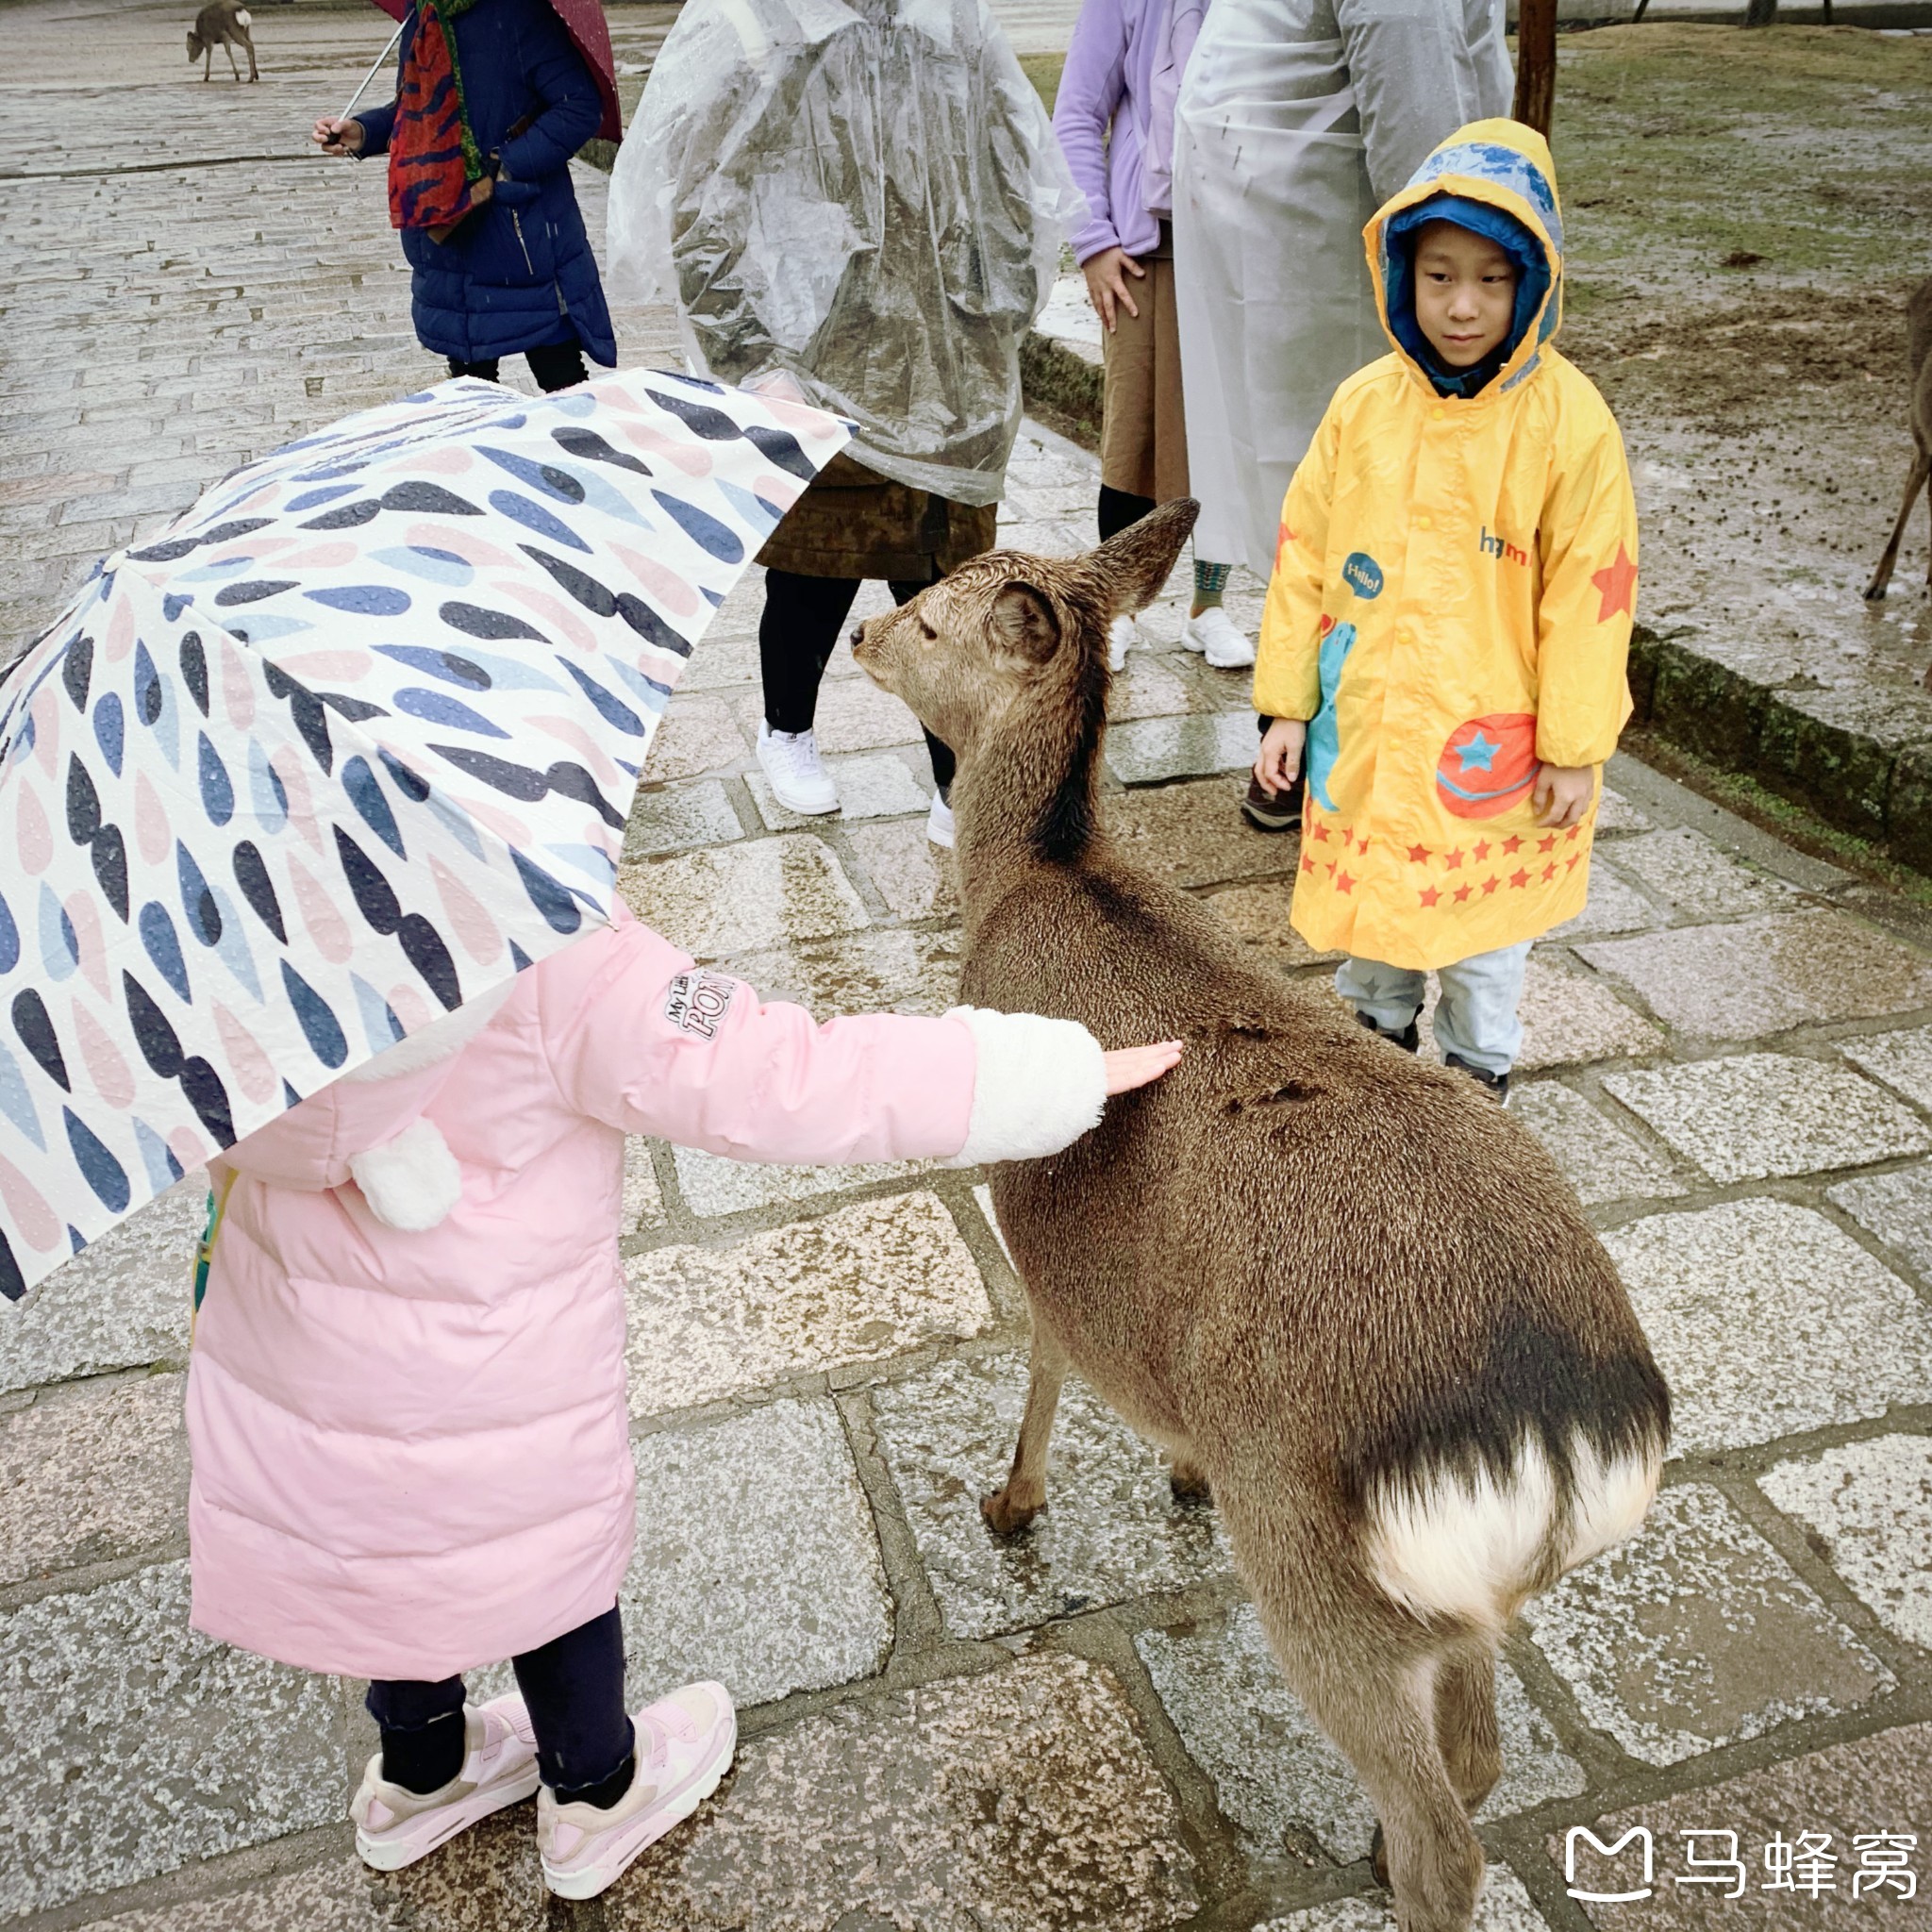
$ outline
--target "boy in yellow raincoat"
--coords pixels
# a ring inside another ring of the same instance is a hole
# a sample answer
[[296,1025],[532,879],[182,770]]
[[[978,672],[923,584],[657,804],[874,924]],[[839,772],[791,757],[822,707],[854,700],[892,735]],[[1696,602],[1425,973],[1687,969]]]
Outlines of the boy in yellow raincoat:
[[1363,1024],[1414,1051],[1427,970],[1442,984],[1434,1030],[1446,1058],[1504,1099],[1523,1032],[1516,1014],[1530,941],[1578,913],[1585,901],[1600,772],[1630,710],[1625,674],[1637,574],[1636,515],[1619,428],[1596,388],[1551,346],[1560,315],[1562,227],[1548,146],[1521,123],[1491,119],[1464,126],[1441,145],[1364,230],[1372,276],[1394,351],[1341,384],[1288,492],[1258,648],[1254,702],[1271,724],[1254,770],[1264,787],[1284,791],[1307,756],[1307,792],[1291,924],[1313,947],[1347,953],[1336,983]]

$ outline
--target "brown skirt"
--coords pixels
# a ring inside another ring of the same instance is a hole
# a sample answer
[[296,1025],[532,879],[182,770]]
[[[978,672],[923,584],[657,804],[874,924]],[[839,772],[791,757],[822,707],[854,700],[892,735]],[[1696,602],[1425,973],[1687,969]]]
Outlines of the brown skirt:
[[998,506],[971,507],[881,477],[842,450],[828,463],[776,528],[756,559],[760,565],[808,576],[924,583],[994,546]]
[[1146,279],[1126,278],[1140,311],[1138,318],[1117,306],[1115,331],[1103,334],[1105,393],[1101,451],[1101,482],[1113,490],[1162,503],[1190,493],[1180,356],[1170,232],[1163,222],[1159,247],[1141,260]]

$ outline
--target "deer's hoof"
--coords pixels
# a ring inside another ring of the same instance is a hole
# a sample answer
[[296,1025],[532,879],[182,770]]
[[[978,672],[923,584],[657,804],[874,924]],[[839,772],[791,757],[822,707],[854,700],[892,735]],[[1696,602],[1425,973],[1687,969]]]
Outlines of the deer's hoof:
[[980,1507],[983,1518],[993,1534],[1003,1538],[1014,1537],[1027,1530],[1043,1506],[1040,1504],[1025,1504],[1014,1500],[1009,1487],[983,1499]]

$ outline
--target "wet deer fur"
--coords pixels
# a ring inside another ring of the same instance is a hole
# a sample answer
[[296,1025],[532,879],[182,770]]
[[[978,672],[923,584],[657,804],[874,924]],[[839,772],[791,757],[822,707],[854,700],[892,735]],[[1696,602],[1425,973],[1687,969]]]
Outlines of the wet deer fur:
[[1638,1525],[1654,1491],[1668,1433],[1668,1395],[1610,1260],[1546,1151],[1466,1075],[1424,1062],[1364,1031],[1331,996],[1257,967],[1217,914],[1144,868],[1108,834],[1096,792],[1108,691],[1108,625],[1158,593],[1194,519],[1180,502],[1076,560],[987,554],[854,635],[858,660],[958,753],[955,799],[966,944],[961,994],[973,1004],[1080,1019],[1110,1048],[1178,1036],[1189,1050],[1164,1080],[1110,1103],[1103,1125],[1058,1157],[991,1169],[992,1201],[1032,1310],[1031,1382],[1010,1481],[983,1507],[995,1532],[1019,1533],[1045,1503],[1046,1447],[1062,1376],[1071,1367],[1174,1458],[1175,1492],[1210,1491],[1288,1679],[1354,1765],[1382,1821],[1402,1932],[1464,1932],[1484,1865],[1469,1819],[1501,1774],[1493,1689],[1498,1641],[1523,1601]]
[[237,0],[215,0],[201,9],[187,35],[188,56],[191,65],[196,58],[204,60],[204,82],[209,80],[213,48],[219,45],[225,51],[236,81],[241,79],[233,47],[240,45],[246,51],[249,62],[249,82],[258,81],[259,76],[252,38],[252,16]]
[[[1913,292],[1907,305],[1908,333],[1907,358],[1912,376],[1909,408],[1909,425],[1916,446],[1895,525],[1864,596],[1874,602],[1886,597],[1907,527],[1919,494],[1932,479],[1932,279],[1925,280]],[[1928,561],[1928,591],[1932,591],[1932,561]],[[1928,687],[1932,687],[1932,671],[1927,674]]]

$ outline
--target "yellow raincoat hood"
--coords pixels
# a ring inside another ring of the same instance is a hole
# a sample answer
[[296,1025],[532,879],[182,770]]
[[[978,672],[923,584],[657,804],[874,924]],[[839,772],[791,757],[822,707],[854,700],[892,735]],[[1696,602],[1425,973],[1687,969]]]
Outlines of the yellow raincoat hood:
[[[1574,916],[1584,904],[1594,817],[1557,833],[1538,826],[1531,798],[1539,765],[1595,766],[1608,757],[1630,708],[1624,675],[1636,583],[1637,526],[1621,437],[1603,397],[1552,345],[1561,308],[1562,224],[1548,146],[1528,127],[1493,119],[1466,125],[1441,145],[1363,231],[1372,274],[1393,351],[1341,384],[1287,494],[1257,663],[1255,703],[1265,715],[1307,720],[1308,791],[1292,921],[1310,944],[1408,968],[1430,968],[1525,941]],[[1474,395],[1442,394],[1403,328],[1401,215],[1441,195],[1507,215],[1541,253],[1548,277],[1503,363]]]

